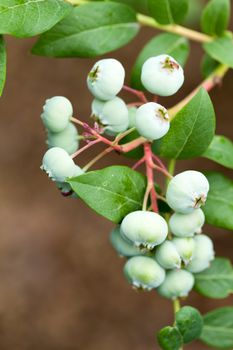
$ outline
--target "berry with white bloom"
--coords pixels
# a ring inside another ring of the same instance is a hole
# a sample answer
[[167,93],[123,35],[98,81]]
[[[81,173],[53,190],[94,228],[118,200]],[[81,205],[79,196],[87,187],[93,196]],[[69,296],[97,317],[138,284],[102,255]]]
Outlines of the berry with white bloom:
[[175,246],[172,241],[167,240],[161,244],[156,250],[155,257],[156,260],[163,268],[168,269],[180,268],[181,266],[181,259],[179,254]]
[[159,286],[158,290],[159,294],[160,294],[165,297],[173,300],[179,297],[186,297],[193,287],[194,285],[194,279],[193,275],[189,272],[184,270],[173,270],[167,272],[166,275],[164,282]]
[[73,123],[69,123],[66,128],[62,131],[58,133],[56,133],[48,132],[47,137],[47,143],[49,147],[49,148],[54,147],[58,147],[63,148],[67,153],[72,154],[78,150],[79,144],[78,137],[78,133],[77,129]]
[[122,236],[127,239],[131,242],[136,246],[150,250],[151,250],[156,246],[162,243],[166,239],[168,232],[168,227],[166,222],[164,218],[158,214],[153,212],[147,211],[136,211],[128,214],[123,220],[120,228]]
[[136,116],[136,128],[140,135],[151,141],[156,140],[161,138],[169,131],[170,125],[170,119],[167,110],[161,105],[153,102],[149,102],[141,106],[137,109]]
[[45,104],[43,107],[43,112],[41,115],[42,120],[45,126],[49,131],[54,132],[54,133],[63,131],[67,126],[71,117],[72,117],[73,113],[73,108],[71,103],[66,97],[60,96],[56,96],[46,100]]
[[192,260],[191,261],[187,266],[187,270],[193,273],[197,273],[202,271],[209,267],[210,266],[210,262],[214,259],[215,254],[212,240],[207,236],[202,234],[203,235],[198,235],[194,237],[195,243],[195,247]]
[[157,288],[164,281],[165,275],[165,270],[161,267],[159,265],[155,260],[149,257],[140,256],[136,256],[129,259],[126,263],[124,267],[124,273],[127,280],[136,288],[147,290],[152,290],[150,289]]
[[114,248],[120,256],[130,257],[140,255],[142,255],[142,253],[139,248],[135,247],[131,242],[127,241],[121,236],[119,227],[115,227],[117,228],[113,229],[110,235],[110,240]]
[[190,170],[181,173],[177,175],[170,181],[167,189],[166,198],[168,204],[173,210],[183,214],[187,214],[192,212],[192,211],[201,207],[206,202],[207,196],[209,189],[209,184],[207,179],[201,172]]
[[172,242],[176,248],[176,249],[185,265],[187,265],[192,259],[194,253],[195,245],[195,241],[192,237],[186,238],[173,237]]
[[175,213],[172,215],[169,221],[169,225],[172,232],[172,233],[178,237],[190,237],[194,235],[196,233],[201,233],[202,226],[203,226],[205,221],[205,217],[203,211],[199,208],[187,214]]
[[184,80],[184,74],[183,69],[180,65],[175,59],[168,55],[161,55],[149,58],[142,66],[141,79],[143,86],[150,92],[157,95],[162,96],[170,96],[176,93],[180,89],[183,84]]
[[125,76],[125,71],[123,66],[118,60],[109,58],[110,59],[103,59],[95,63],[95,64],[89,73],[87,79],[87,84],[90,91],[96,98],[105,101],[113,99],[120,91],[123,87]]

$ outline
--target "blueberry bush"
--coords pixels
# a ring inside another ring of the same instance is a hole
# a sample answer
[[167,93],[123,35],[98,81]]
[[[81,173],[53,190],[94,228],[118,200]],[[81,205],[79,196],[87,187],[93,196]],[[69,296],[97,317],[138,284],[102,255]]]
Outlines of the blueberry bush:
[[[229,169],[233,169],[233,142],[224,136],[215,134],[215,112],[208,92],[221,83],[225,75],[233,66],[233,33],[228,30],[230,15],[230,0],[209,0],[203,10],[200,18],[201,32],[183,26],[189,7],[189,0],[127,0],[111,1],[57,0],[0,0],[0,93],[2,93],[6,76],[6,50],[3,34],[9,34],[20,38],[40,35],[32,50],[32,54],[53,57],[98,57],[96,62],[87,76],[87,87],[93,96],[89,123],[82,121],[78,116],[74,116],[71,102],[64,96],[54,96],[45,101],[41,118],[43,124],[46,129],[48,149],[43,158],[41,168],[55,184],[63,195],[83,200],[95,212],[113,222],[115,226],[110,235],[110,241],[117,254],[125,258],[124,273],[126,279],[133,288],[151,292],[171,300],[174,310],[173,323],[157,332],[157,341],[162,350],[182,350],[186,344],[199,339],[214,349],[233,349],[233,306],[222,307],[203,315],[195,308],[188,305],[188,294],[193,289],[205,297],[218,299],[225,298],[233,292],[233,269],[230,261],[223,257],[215,257],[214,242],[202,230],[205,223],[229,230],[233,230],[233,181],[219,172],[203,172],[188,170],[175,174],[176,161],[198,157],[207,158]],[[159,103],[160,96],[169,97],[181,89],[186,78],[185,65],[190,52],[189,41],[195,41],[201,45],[205,53],[201,65],[203,80],[197,88],[179,103],[169,109]],[[122,63],[113,58],[98,58],[125,45],[133,39],[144,25],[163,31],[147,42],[139,54],[132,69],[130,86],[125,85],[125,70]],[[97,170],[91,169],[100,159],[114,151],[133,160],[132,168],[125,166],[111,166]],[[99,142],[106,147],[84,166],[75,163],[81,153],[95,148]],[[122,91],[132,96],[132,102],[127,104],[117,95]],[[155,181],[156,173],[161,173],[165,179],[161,185]],[[145,168],[145,172],[137,171]]]

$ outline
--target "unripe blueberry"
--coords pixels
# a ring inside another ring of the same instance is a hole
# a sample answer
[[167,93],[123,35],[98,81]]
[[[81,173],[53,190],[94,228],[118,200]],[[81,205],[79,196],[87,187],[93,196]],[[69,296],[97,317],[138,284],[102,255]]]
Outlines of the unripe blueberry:
[[95,63],[95,64],[88,75],[87,80],[87,84],[90,91],[96,98],[105,101],[113,99],[120,91],[123,87],[125,76],[125,71],[123,66],[117,59],[103,59]]
[[117,228],[113,229],[110,235],[110,240],[114,248],[120,256],[130,257],[140,255],[142,255],[142,253],[139,248],[136,247],[131,243],[123,238],[120,233],[120,229],[119,227],[115,227]]
[[186,297],[193,287],[194,283],[194,279],[193,275],[189,272],[184,270],[174,270],[166,272],[166,276],[164,282],[162,283],[158,289],[159,294],[160,294],[165,297],[171,299],[175,299],[179,297]]
[[197,171],[189,170],[181,173],[175,176],[169,183],[167,190],[166,197],[168,205],[175,211],[180,213],[187,214],[198,208],[205,203],[209,189],[209,184],[207,178],[201,173]]
[[183,69],[175,59],[168,55],[160,55],[158,56],[149,58],[143,65],[142,69],[141,78],[142,83],[147,90],[152,93],[157,95],[164,96],[169,96],[175,94],[180,88],[183,84],[184,80],[184,74]]
[[165,270],[161,267],[159,265],[155,260],[149,257],[140,256],[136,256],[129,259],[126,263],[124,267],[124,273],[128,281],[135,287],[140,289],[149,290],[156,288],[164,281],[165,275]]
[[128,127],[129,122],[128,115],[128,110],[126,105],[124,101],[119,97],[115,97],[115,98],[109,101],[105,102],[95,99],[92,104],[92,115],[94,119],[102,125],[107,133],[112,133],[114,134],[125,131]]
[[129,125],[129,129],[130,128],[136,127],[136,116],[137,108],[135,107],[129,107],[128,110]]
[[205,217],[203,211],[199,208],[187,214],[175,213],[172,215],[169,221],[169,225],[172,232],[172,233],[178,237],[190,237],[194,235],[196,233],[200,233],[205,221]]
[[[58,188],[64,196],[69,195],[69,193],[73,197],[77,198],[77,197],[76,193],[74,193],[69,183],[65,182],[56,182],[56,184]],[[83,174],[84,172],[80,167],[75,164],[74,163],[73,173],[72,177],[75,177]]]
[[164,107],[159,104],[153,102],[149,102],[141,106],[137,109],[136,116],[136,128],[140,135],[151,141],[159,139],[165,135],[168,131],[170,127],[169,116],[167,111]]
[[71,103],[66,97],[60,96],[56,96],[46,100],[45,104],[43,107],[43,112],[41,115],[42,120],[45,126],[49,131],[54,132],[54,133],[63,131],[66,128],[73,113],[73,108]]
[[168,232],[168,227],[166,222],[164,218],[158,214],[153,212],[147,211],[136,211],[128,214],[123,220],[120,228],[122,236],[132,242],[136,246],[144,248],[151,250],[156,246],[162,243],[166,239]]
[[193,238],[180,238],[176,237],[172,239],[173,244],[175,245],[176,249],[184,263],[186,265],[191,261],[194,253],[195,246],[195,242]]
[[56,133],[48,132],[47,139],[47,143],[50,148],[53,147],[59,147],[64,149],[67,153],[72,154],[77,151],[78,147],[79,147],[78,134],[77,128],[75,127],[73,123],[69,123],[66,128],[62,131],[58,133]]
[[175,246],[172,241],[167,240],[161,244],[156,250],[155,257],[157,261],[163,268],[168,269],[180,268],[181,266],[181,259],[179,254],[177,251]]
[[203,235],[198,235],[194,237],[195,242],[195,246],[192,260],[191,261],[187,266],[187,270],[193,273],[197,273],[202,271],[209,267],[210,263],[214,258],[215,252],[214,254],[214,249],[212,240],[207,236],[202,234]]
[[64,182],[65,182],[66,178],[74,176],[77,172],[77,168],[74,163],[73,161],[67,152],[61,148],[55,147],[53,147],[46,152],[43,158],[42,163],[41,169],[44,170],[53,181]]

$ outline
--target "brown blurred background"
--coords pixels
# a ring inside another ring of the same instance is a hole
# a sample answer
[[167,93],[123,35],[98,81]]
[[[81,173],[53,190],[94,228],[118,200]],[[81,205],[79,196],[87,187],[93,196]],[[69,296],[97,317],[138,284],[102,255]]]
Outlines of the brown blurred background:
[[[29,51],[35,39],[23,40],[7,38],[8,60],[7,82],[5,91],[0,103],[1,126],[0,131],[0,154],[1,158],[0,187],[0,218],[1,224],[0,249],[0,350],[130,350],[146,350],[159,349],[155,339],[155,332],[164,326],[172,323],[173,318],[171,302],[161,298],[155,292],[147,293],[138,293],[132,290],[123,277],[122,272],[123,261],[118,258],[109,243],[108,235],[113,225],[93,212],[80,201],[61,197],[56,188],[40,170],[41,159],[45,150],[45,134],[39,117],[45,98],[57,95],[64,95],[71,100],[77,113],[84,119],[89,115],[91,97],[86,88],[85,79],[88,71],[95,60],[85,59],[52,59],[30,55]],[[233,138],[232,123],[232,101],[233,75],[232,70],[224,80],[224,87],[215,89],[211,94],[218,118],[217,133]],[[192,52],[186,70],[186,81],[184,89],[178,96],[162,101],[170,107],[177,100],[193,89],[200,80],[199,63],[202,52],[198,45],[192,44]],[[111,55],[119,59],[129,71],[139,51],[144,44],[156,32],[145,28],[131,44]],[[214,240],[217,254],[232,257],[233,236],[231,232],[209,227],[205,230]],[[194,292],[190,296],[188,303],[197,307],[204,313],[216,307],[232,304],[232,299],[224,300],[211,300],[200,296]],[[215,164],[202,159],[179,162],[178,170],[190,168],[199,170],[208,169],[224,171],[228,176],[233,176],[230,172]],[[129,164],[133,162],[114,155],[103,160],[98,167],[113,163],[120,164]],[[81,158],[80,165],[84,164],[99,151],[93,150]],[[184,348],[203,350],[208,348],[197,342]]]

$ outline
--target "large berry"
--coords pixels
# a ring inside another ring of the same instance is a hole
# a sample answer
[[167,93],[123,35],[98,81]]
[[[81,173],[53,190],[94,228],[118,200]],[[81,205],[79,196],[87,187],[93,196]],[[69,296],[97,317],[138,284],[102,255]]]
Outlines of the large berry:
[[186,214],[190,213],[194,210],[197,209],[205,203],[209,189],[209,184],[207,178],[201,173],[197,171],[189,170],[181,173],[175,176],[169,183],[167,190],[166,197],[168,205],[174,210],[180,213]]
[[41,169],[44,170],[53,181],[61,182],[65,182],[65,180],[69,177],[77,176],[77,174],[83,171],[77,166],[75,164],[72,159],[69,155],[64,149],[56,147],[53,147],[46,152],[43,158],[42,163]]
[[187,270],[188,270],[193,273],[197,273],[202,271],[209,267],[210,263],[214,258],[215,252],[214,254],[214,249],[212,240],[207,236],[202,234],[203,235],[198,235],[194,237],[195,243],[195,247],[192,260],[191,261],[187,266]]
[[147,90],[152,93],[157,95],[164,96],[169,96],[175,94],[180,88],[183,84],[184,80],[184,74],[183,69],[175,59],[168,55],[160,55],[158,56],[149,58],[143,65],[142,69],[141,78],[142,83]]
[[191,261],[194,253],[195,245],[195,240],[191,237],[187,238],[183,238],[175,237],[172,239],[172,243],[175,245],[176,249],[184,263],[186,265]]
[[96,98],[105,101],[113,99],[120,91],[123,87],[125,75],[125,71],[122,65],[117,59],[103,59],[95,63],[95,64],[88,75],[87,80],[87,84],[90,91]]
[[173,234],[179,237],[190,237],[194,235],[196,233],[200,233],[205,221],[205,217],[203,211],[199,208],[187,214],[175,213],[172,215],[169,221],[169,225],[171,230]]
[[136,247],[131,243],[123,238],[120,233],[120,229],[119,227],[115,227],[117,228],[113,229],[110,235],[110,240],[114,248],[120,256],[130,257],[140,255],[142,255],[142,253],[139,248]]
[[129,259],[126,263],[124,267],[124,273],[128,281],[135,287],[140,289],[149,290],[156,288],[164,281],[165,275],[165,270],[161,267],[159,265],[155,260],[149,257],[140,256],[136,256]]
[[173,242],[167,240],[161,244],[156,250],[155,257],[157,261],[163,268],[167,269],[180,268],[181,266],[181,259],[176,247],[173,243]]
[[66,128],[62,131],[58,133],[56,133],[48,132],[47,139],[47,143],[50,148],[53,147],[58,147],[62,148],[67,152],[70,154],[76,152],[79,146],[78,136],[78,132],[76,127],[75,127],[73,123],[69,123]]
[[167,111],[162,105],[152,102],[150,102],[143,105],[137,109],[136,116],[136,128],[140,135],[151,141],[159,139],[165,135],[168,131],[170,127],[169,116]]
[[128,114],[128,110],[126,105],[124,101],[119,97],[115,97],[115,98],[109,101],[105,102],[95,99],[92,104],[92,115],[95,120],[102,126],[107,133],[112,133],[114,134],[125,131],[128,127],[129,123]]
[[194,279],[193,275],[189,272],[184,270],[173,270],[167,272],[166,275],[164,282],[159,286],[158,291],[161,295],[167,298],[171,299],[175,299],[179,297],[186,297],[193,287],[194,283]]
[[128,214],[123,220],[121,224],[121,234],[135,245],[150,250],[156,246],[160,244],[166,239],[168,232],[168,227],[166,222],[164,218],[158,214],[153,212],[147,211],[136,211]]
[[60,96],[56,96],[46,100],[45,104],[43,107],[43,112],[41,115],[42,120],[45,126],[49,131],[54,132],[54,133],[63,131],[66,128],[73,113],[73,108],[71,103],[66,97]]

